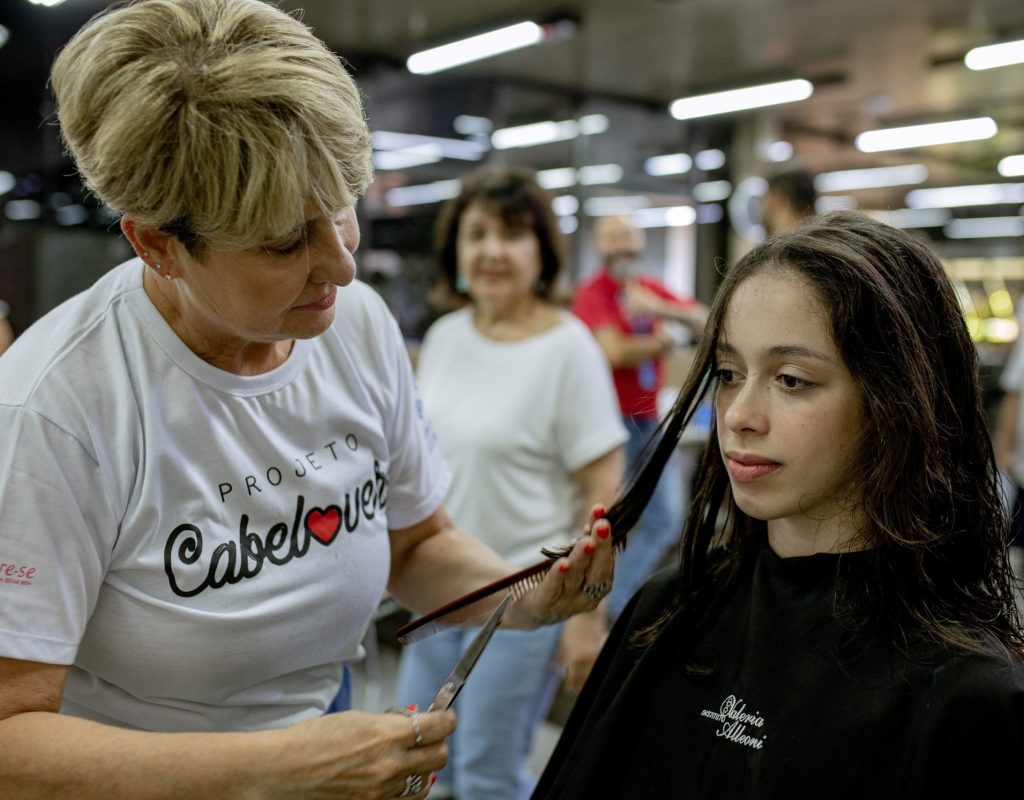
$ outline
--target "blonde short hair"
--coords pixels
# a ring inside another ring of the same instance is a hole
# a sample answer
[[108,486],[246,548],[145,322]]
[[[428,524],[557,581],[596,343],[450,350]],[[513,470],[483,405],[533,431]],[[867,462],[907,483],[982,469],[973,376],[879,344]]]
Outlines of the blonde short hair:
[[303,23],[261,0],[138,0],[100,14],[81,29],[58,55],[51,76],[62,134],[87,186],[103,203],[141,223],[175,233],[193,252],[208,243],[224,249],[246,249],[287,234],[304,221],[310,205],[325,215],[353,205],[373,179],[370,140],[359,91],[339,59]]

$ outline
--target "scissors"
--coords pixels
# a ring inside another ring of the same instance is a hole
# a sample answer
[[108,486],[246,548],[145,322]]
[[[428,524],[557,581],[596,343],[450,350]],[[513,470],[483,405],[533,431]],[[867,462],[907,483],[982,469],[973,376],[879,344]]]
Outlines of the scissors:
[[510,591],[492,613],[447,677],[427,711],[448,709],[454,701],[501,621],[514,596]]

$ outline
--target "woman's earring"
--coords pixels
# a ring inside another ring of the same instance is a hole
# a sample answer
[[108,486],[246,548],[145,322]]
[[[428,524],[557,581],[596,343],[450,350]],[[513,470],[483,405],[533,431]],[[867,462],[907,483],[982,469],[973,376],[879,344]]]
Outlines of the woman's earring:
[[[154,265],[155,270],[160,274],[162,270],[162,266],[159,262],[155,262]],[[167,280],[172,280],[171,274],[167,273],[162,273],[162,277]]]
[[455,279],[455,287],[456,291],[460,294],[466,294],[468,291],[468,283],[462,275],[458,275]]
[[546,292],[547,288],[547,283],[542,279],[537,279],[535,286],[535,290],[538,295],[542,295]]

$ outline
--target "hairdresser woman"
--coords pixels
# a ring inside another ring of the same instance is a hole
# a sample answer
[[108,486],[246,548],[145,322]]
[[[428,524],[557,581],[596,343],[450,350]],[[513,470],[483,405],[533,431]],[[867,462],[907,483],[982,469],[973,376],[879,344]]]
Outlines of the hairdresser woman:
[[[144,0],[96,18],[69,43],[55,62],[53,80],[62,132],[89,188],[122,216],[122,229],[138,254],[28,330],[0,362],[0,780],[4,797],[322,797],[359,798],[426,797],[430,774],[444,765],[455,714],[324,714],[384,592],[420,612],[509,572],[510,565],[452,525],[441,504],[451,480],[419,401],[397,326],[375,294],[354,280],[358,232],[352,207],[370,179],[369,139],[356,89],[337,59],[302,24],[258,0]],[[531,628],[595,606],[579,589],[611,578],[608,524],[601,521],[506,617],[509,627]]]

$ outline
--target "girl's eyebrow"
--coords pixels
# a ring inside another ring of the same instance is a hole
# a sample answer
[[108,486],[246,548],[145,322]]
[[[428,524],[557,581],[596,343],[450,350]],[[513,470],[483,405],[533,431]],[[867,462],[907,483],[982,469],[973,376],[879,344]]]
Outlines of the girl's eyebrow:
[[[775,357],[793,357],[819,361],[829,364],[833,364],[835,360],[825,354],[807,347],[799,345],[788,345],[784,344],[770,347],[765,351],[767,355]],[[723,355],[737,355],[737,351],[726,342],[720,340],[716,349],[717,353]]]

